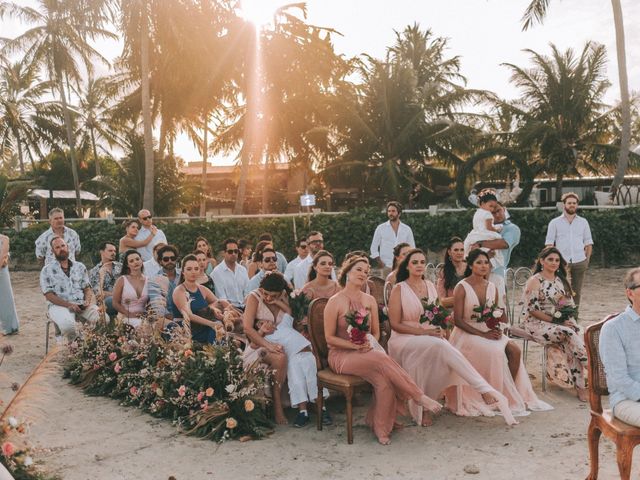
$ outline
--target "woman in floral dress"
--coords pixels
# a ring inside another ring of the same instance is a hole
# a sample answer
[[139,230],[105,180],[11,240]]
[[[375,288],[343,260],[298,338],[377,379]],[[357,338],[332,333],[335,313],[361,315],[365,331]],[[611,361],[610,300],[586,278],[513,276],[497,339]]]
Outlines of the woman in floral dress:
[[546,373],[550,381],[564,388],[576,388],[578,396],[582,401],[588,401],[588,392],[586,384],[587,358],[583,334],[570,310],[575,307],[572,290],[566,276],[566,263],[556,247],[546,247],[538,256],[533,275],[526,284],[524,293],[523,326],[534,338],[536,342],[547,346],[548,350]]

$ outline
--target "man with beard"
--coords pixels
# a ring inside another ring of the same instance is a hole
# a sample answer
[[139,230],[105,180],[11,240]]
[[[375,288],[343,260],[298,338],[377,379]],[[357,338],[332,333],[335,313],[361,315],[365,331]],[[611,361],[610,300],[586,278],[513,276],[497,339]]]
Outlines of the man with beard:
[[76,320],[85,321],[93,326],[99,320],[99,312],[97,306],[91,303],[92,292],[86,267],[81,263],[70,259],[68,246],[63,237],[54,237],[49,244],[55,258],[43,268],[40,275],[40,286],[48,304],[49,317],[55,323],[60,334],[56,336],[56,341],[61,342],[63,337],[72,340],[76,338]]
[[69,258],[74,262],[75,256],[80,254],[81,248],[80,238],[76,231],[66,226],[64,212],[61,208],[54,208],[49,211],[48,217],[49,217],[50,228],[43,232],[38,238],[35,243],[35,254],[41,266],[48,264],[54,261],[54,255],[50,247],[51,242],[54,237],[62,237],[65,241],[67,245]]
[[121,276],[122,264],[116,260],[117,251],[115,244],[108,242],[103,242],[99,248],[101,261],[89,271],[89,279],[96,298],[102,301],[107,315],[113,317],[117,315],[117,311],[112,307],[113,293],[113,289],[116,280]]
[[244,289],[244,295],[245,297],[251,292],[259,287],[262,280],[266,275],[277,270],[277,257],[276,252],[272,247],[267,247],[257,254],[256,259],[260,265],[260,270],[249,280]]
[[396,201],[391,201],[386,205],[386,210],[388,221],[377,226],[372,240],[371,249],[372,266],[376,266],[383,269],[383,277],[384,279],[393,266],[393,250],[395,246],[401,243],[406,243],[415,249],[415,243],[413,233],[410,227],[399,220],[402,212],[402,205]]
[[154,273],[149,273],[148,287],[149,303],[151,307],[151,311],[159,318],[164,318],[170,321],[173,317],[173,292],[175,288],[179,283],[181,271],[177,268],[178,256],[178,251],[176,247],[172,245],[165,245],[157,250],[156,257],[157,261],[160,266],[160,270]]
[[561,252],[562,256],[567,263],[567,269],[570,276],[570,282],[574,295],[575,304],[579,307],[581,296],[582,285],[592,252],[593,246],[593,241],[588,221],[577,214],[579,199],[576,193],[570,192],[563,195],[561,199],[563,203],[563,214],[549,222],[545,243],[546,246],[554,246]]

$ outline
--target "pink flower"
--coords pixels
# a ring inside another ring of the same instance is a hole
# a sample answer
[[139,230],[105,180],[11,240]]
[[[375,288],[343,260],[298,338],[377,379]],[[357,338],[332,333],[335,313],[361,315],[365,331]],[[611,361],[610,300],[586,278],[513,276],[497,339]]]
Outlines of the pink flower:
[[483,308],[482,315],[485,315],[489,313],[490,311],[490,309],[489,308],[485,308],[484,310]]
[[202,391],[198,393],[197,397],[197,401],[200,402],[201,402],[205,394]]
[[15,447],[12,443],[7,441],[3,443],[1,447],[3,456],[7,457],[11,457],[15,452]]
[[185,385],[181,385],[178,390],[177,390],[180,397],[184,397],[186,392],[186,388]]
[[132,396],[136,396],[138,394],[138,390],[136,386],[132,386],[129,391]]
[[558,306],[561,307],[565,306],[566,304],[567,303],[565,298],[563,296],[558,302]]
[[110,361],[115,361],[117,358],[117,354],[115,352],[111,352],[108,357]]
[[208,397],[211,397],[214,393],[214,389],[212,387],[208,387],[210,388],[207,388],[206,392],[205,392]]
[[356,317],[355,321],[358,325],[362,325],[364,320],[363,317],[357,316],[359,317]]
[[114,371],[116,374],[120,372],[122,367],[121,366],[120,364],[116,364],[114,368]]
[[206,411],[208,408],[208,400],[205,400],[201,405],[201,409]]
[[193,353],[191,349],[188,349],[184,351],[184,356],[188,358],[188,357],[192,355],[192,353]]
[[426,310],[425,315],[429,320],[433,320],[434,316],[434,315],[431,311],[427,311]]
[[358,317],[360,317],[364,319],[367,316],[368,312],[366,308],[361,308],[357,310],[356,315]]
[[439,309],[436,305],[433,309],[433,313],[436,314],[438,314],[440,310]]
[[94,363],[93,368],[94,371],[99,369],[101,367],[97,364],[95,364]]

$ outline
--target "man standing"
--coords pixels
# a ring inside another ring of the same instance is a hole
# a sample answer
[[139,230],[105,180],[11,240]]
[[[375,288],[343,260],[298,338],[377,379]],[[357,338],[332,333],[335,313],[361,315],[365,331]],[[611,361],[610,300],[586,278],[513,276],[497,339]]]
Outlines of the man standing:
[[[54,237],[49,244],[54,256],[54,260],[43,267],[40,276],[40,282],[41,290],[47,301],[49,316],[56,325],[63,336],[70,340],[75,339],[77,335],[75,326],[76,318],[87,321],[90,325],[94,325],[99,319],[99,312],[96,305],[91,303],[91,287],[86,268],[82,263],[69,259],[69,250],[65,240],[60,237]],[[58,341],[62,341],[62,337],[57,337]]]
[[414,236],[410,227],[399,220],[402,212],[402,207],[400,203],[396,201],[391,201],[386,205],[386,210],[388,221],[377,226],[373,238],[371,246],[371,257],[374,263],[376,261],[378,268],[391,269],[393,264],[393,248],[400,243],[406,243],[415,248]]
[[601,331],[599,341],[599,351],[604,367],[609,393],[609,404],[615,417],[628,424],[640,427],[640,347],[640,288],[640,268],[634,268],[627,273],[624,280],[626,295],[630,303],[624,312],[604,324]]
[[246,268],[238,263],[239,249],[237,240],[229,238],[223,242],[224,254],[224,261],[215,267],[211,274],[211,277],[214,283],[215,294],[219,299],[228,301],[236,308],[244,309],[244,293],[249,280]]
[[288,264],[285,270],[284,275],[285,279],[290,283],[292,283],[295,270],[296,266],[308,256],[309,252],[306,238],[300,238],[296,243],[296,251],[298,255],[290,262]]
[[[135,240],[140,241],[144,240],[152,234],[151,230],[153,223],[152,215],[149,210],[143,209],[138,212],[138,219],[142,226],[135,238]],[[152,240],[145,246],[136,248],[141,255],[143,262],[145,262],[153,258],[153,248],[156,244],[161,243],[168,244],[165,234],[161,230],[156,227],[157,232],[155,234]]]
[[72,229],[65,226],[65,219],[63,210],[59,208],[54,208],[49,211],[49,218],[50,228],[41,234],[35,242],[35,254],[41,266],[46,265],[55,260],[54,254],[51,248],[51,240],[55,237],[60,237],[64,239],[68,249],[68,255],[71,260],[75,260],[75,256],[80,254],[81,248],[80,240],[78,234]]
[[267,247],[257,254],[256,260],[260,263],[261,268],[248,282],[244,290],[244,298],[251,292],[259,287],[262,280],[267,274],[272,272],[277,271],[277,259],[276,252],[272,247]]
[[116,248],[114,244],[107,242],[103,242],[99,248],[101,261],[89,271],[89,279],[94,293],[97,299],[103,302],[106,314],[111,317],[117,315],[118,312],[113,308],[113,288],[116,280],[121,274],[122,264],[116,260]]
[[[311,231],[307,237],[307,243],[309,251],[309,254],[296,265],[293,278],[294,286],[297,289],[302,289],[307,282],[310,267],[314,257],[319,251],[324,249],[324,242],[322,233],[315,231]],[[335,271],[332,271],[332,279],[336,280]]]
[[586,219],[577,215],[578,204],[579,200],[577,194],[571,192],[563,195],[561,199],[564,205],[562,215],[554,219],[549,223],[545,242],[546,246],[555,246],[561,253],[568,266],[571,287],[575,295],[575,304],[579,307],[581,296],[582,285],[592,252],[593,242],[589,225]]

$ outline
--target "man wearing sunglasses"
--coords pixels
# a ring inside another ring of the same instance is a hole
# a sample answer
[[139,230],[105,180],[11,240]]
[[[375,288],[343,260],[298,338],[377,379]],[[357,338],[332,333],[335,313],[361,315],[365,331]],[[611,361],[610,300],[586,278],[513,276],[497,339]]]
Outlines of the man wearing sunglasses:
[[228,238],[223,242],[224,256],[224,261],[214,268],[210,276],[214,283],[215,295],[221,300],[226,300],[232,304],[236,308],[244,309],[244,293],[249,280],[246,268],[238,263],[239,251],[238,241],[232,238]]
[[[296,289],[302,289],[307,282],[310,267],[311,267],[314,257],[319,251],[324,249],[324,242],[322,233],[316,231],[312,231],[307,236],[306,242],[308,246],[309,253],[305,258],[301,260],[295,268],[293,280]],[[332,270],[332,279],[336,281],[335,270]]]
[[169,319],[173,319],[173,291],[179,282],[181,270],[177,267],[178,257],[178,251],[176,247],[172,245],[165,245],[158,249],[156,258],[161,269],[155,274],[150,274],[148,282],[148,288],[149,302],[153,310],[159,317],[163,317]]
[[272,247],[267,247],[257,254],[256,255],[256,259],[260,264],[260,270],[250,279],[245,288],[244,293],[245,297],[251,292],[259,287],[262,280],[267,274],[278,270],[277,267],[277,257],[276,252]]
[[306,237],[304,238],[300,238],[296,243],[296,247],[297,257],[287,264],[284,274],[285,279],[291,284],[293,280],[294,275],[296,266],[302,261],[309,255],[309,251]]
[[138,219],[141,225],[141,227],[134,240],[140,241],[144,240],[151,235],[154,230],[156,232],[152,240],[145,246],[136,248],[141,255],[143,262],[153,259],[153,250],[155,245],[159,243],[168,244],[167,239],[162,230],[153,225],[153,221],[151,211],[143,209],[138,212]]

